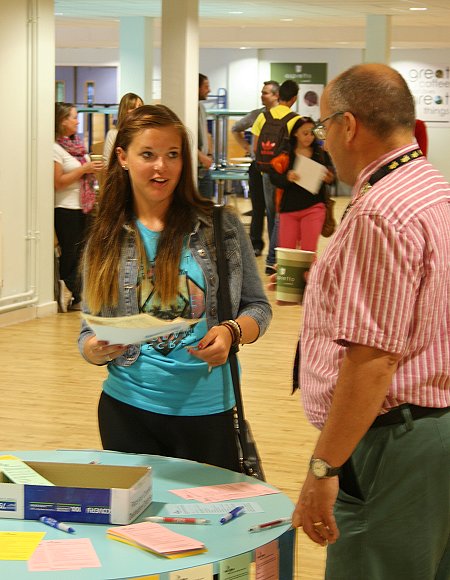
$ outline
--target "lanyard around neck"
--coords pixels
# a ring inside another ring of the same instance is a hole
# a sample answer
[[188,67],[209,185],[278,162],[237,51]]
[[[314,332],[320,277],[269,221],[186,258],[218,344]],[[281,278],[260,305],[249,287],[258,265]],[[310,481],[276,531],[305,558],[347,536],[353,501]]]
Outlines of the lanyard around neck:
[[352,207],[370,190],[372,186],[384,177],[397,169],[418,158],[424,155],[420,148],[417,148],[410,152],[402,155],[384,165],[373,173],[362,185],[359,191],[356,195],[350,202],[344,211],[340,222],[342,222]]

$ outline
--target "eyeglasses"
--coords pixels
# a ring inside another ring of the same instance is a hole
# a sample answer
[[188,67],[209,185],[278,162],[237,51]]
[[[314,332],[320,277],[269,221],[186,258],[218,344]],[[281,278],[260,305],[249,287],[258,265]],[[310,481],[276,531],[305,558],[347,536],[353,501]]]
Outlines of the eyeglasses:
[[326,139],[327,129],[325,125],[325,122],[332,119],[333,118],[338,115],[343,115],[345,111],[337,111],[324,119],[318,121],[312,131],[315,137],[320,140],[324,140]]

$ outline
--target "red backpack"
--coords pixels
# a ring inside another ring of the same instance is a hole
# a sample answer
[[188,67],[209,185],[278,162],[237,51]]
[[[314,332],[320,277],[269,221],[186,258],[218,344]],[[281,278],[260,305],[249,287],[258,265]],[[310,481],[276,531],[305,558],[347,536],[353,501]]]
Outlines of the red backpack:
[[259,170],[266,173],[270,171],[272,159],[284,151],[287,151],[289,147],[289,139],[288,122],[295,117],[298,117],[298,114],[292,111],[290,112],[281,119],[275,119],[268,110],[263,113],[265,117],[265,122],[261,130],[258,140],[255,156],[256,163]]

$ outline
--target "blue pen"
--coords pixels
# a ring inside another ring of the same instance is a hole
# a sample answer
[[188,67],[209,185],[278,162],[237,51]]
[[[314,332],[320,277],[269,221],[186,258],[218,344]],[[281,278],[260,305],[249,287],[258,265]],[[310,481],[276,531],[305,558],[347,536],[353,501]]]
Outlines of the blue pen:
[[238,506],[233,509],[227,514],[220,519],[220,524],[224,524],[234,519],[243,513],[245,509],[244,506]]
[[39,517],[39,521],[47,525],[68,533],[75,533],[75,529],[65,524],[60,522],[53,518],[45,516]]

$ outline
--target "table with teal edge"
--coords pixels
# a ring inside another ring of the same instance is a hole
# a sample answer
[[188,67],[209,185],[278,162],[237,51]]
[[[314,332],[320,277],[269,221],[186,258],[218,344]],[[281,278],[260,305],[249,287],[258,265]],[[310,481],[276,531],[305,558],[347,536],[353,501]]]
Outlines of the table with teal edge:
[[[212,525],[194,525],[176,524],[170,525],[170,529],[201,541],[207,546],[207,552],[194,556],[176,559],[167,559],[107,538],[106,529],[111,526],[95,524],[76,524],[76,536],[71,536],[32,520],[0,519],[0,531],[46,531],[45,540],[80,538],[89,537],[103,567],[68,571],[29,573],[25,561],[0,561],[0,577],[17,580],[32,578],[40,580],[98,580],[127,579],[151,575],[159,575],[160,580],[168,580],[170,572],[212,563],[215,575],[219,573],[219,563],[228,558],[249,552],[254,555],[254,550],[277,539],[279,547],[279,580],[292,580],[294,575],[295,530],[285,525],[254,533],[247,532],[251,526],[291,515],[294,506],[290,499],[282,493],[250,498],[241,501],[258,503],[264,512],[245,514],[224,525],[219,524],[220,515],[208,515]],[[152,515],[169,515],[165,504],[192,503],[173,494],[168,490],[245,481],[256,483],[253,478],[226,470],[190,461],[159,456],[127,454],[107,451],[84,450],[30,451],[1,451],[1,454],[13,454],[26,461],[45,461],[67,463],[82,463],[99,462],[106,465],[151,466],[153,477],[153,502],[133,523],[141,522],[144,517]]]
[[212,180],[217,183],[217,204],[223,204],[225,200],[225,183],[228,181],[248,181],[248,167],[233,168],[235,167],[226,167],[215,169],[210,172]]

